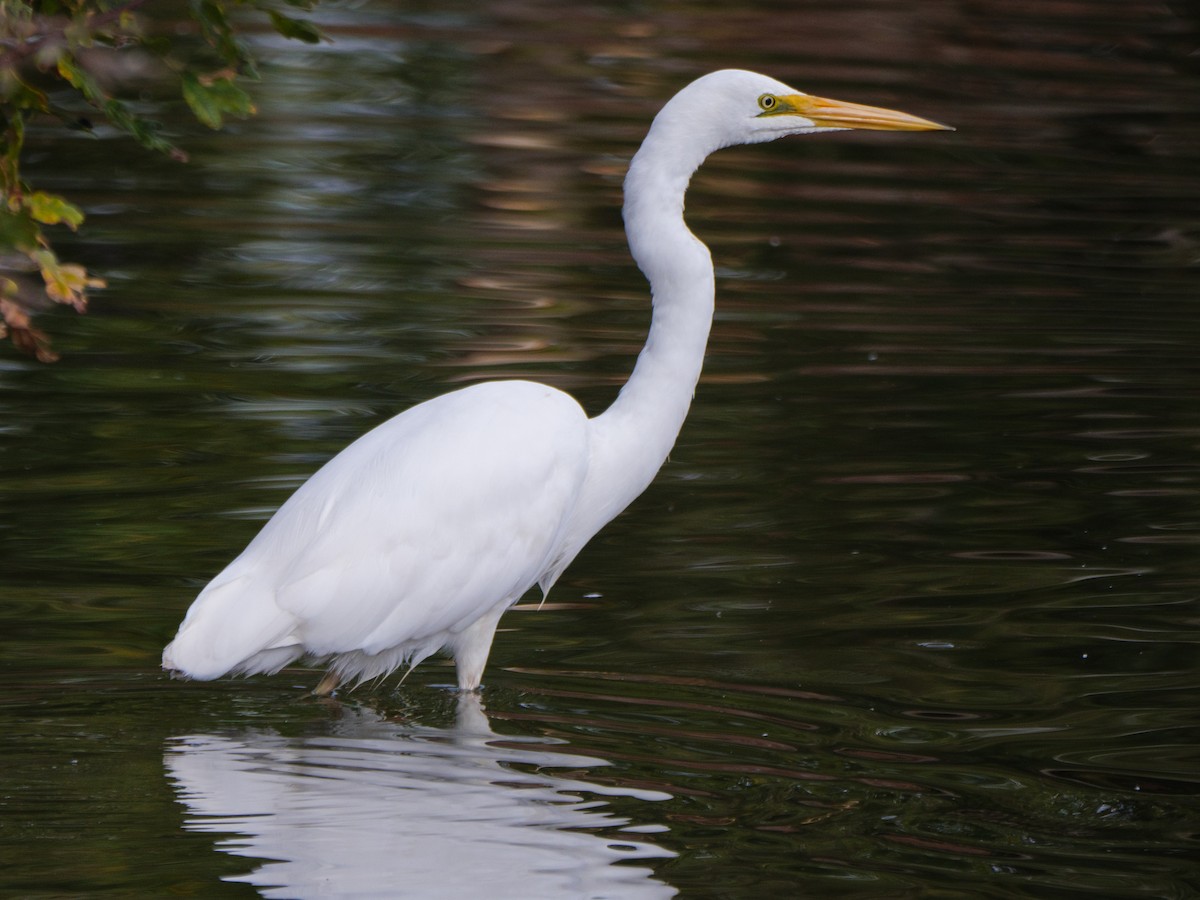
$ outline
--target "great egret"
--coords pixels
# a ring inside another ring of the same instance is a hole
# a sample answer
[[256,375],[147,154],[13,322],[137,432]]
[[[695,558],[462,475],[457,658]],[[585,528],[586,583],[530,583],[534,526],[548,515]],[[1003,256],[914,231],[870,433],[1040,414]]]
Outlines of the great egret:
[[329,669],[316,692],[328,693],[344,680],[383,676],[446,648],[455,658],[459,688],[478,689],[500,615],[536,584],[546,593],[588,540],[644,490],[667,457],[686,416],[702,366],[714,305],[714,273],[709,252],[683,222],[684,196],[692,174],[709,154],[723,147],[769,141],[788,135],[852,129],[923,131],[948,127],[896,111],[813,97],[752,71],[724,70],[701,77],[681,90],[661,109],[627,171],[623,214],[632,256],[650,283],[654,311],[647,341],[627,382],[609,409],[590,420],[572,397],[549,386],[517,380],[476,384],[419,404],[371,430],[324,465],[282,505],[245,550],[198,595],[163,658],[163,668],[200,680],[235,673],[273,673],[302,656],[326,661]]

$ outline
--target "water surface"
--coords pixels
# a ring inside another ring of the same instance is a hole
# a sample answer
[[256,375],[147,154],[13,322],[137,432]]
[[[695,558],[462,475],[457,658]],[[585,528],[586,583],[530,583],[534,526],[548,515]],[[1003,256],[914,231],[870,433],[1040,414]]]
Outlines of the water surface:
[[[259,117],[210,135],[163,108],[194,160],[186,166],[143,156],[116,135],[38,134],[29,175],[85,205],[88,225],[59,247],[109,279],[89,314],[42,317],[64,359],[52,367],[0,352],[0,680],[1,893],[19,896],[480,896],[596,896],[1185,897],[1200,893],[1196,692],[1200,682],[1197,606],[1200,289],[1200,22],[1184,8],[1148,3],[778,3],[560,6],[529,3],[342,6],[318,14],[335,42],[308,49],[260,35]],[[704,377],[672,460],[648,492],[579,556],[540,611],[533,596],[501,623],[480,708],[460,708],[444,663],[326,705],[307,697],[317,672],[207,684],[174,683],[157,672],[158,655],[194,595],[305,477],[354,437],[406,406],[473,380],[536,376],[602,410],[628,372],[649,320],[644,286],[625,253],[618,209],[622,170],[658,105],[692,77],[725,65],[760,69],[811,92],[900,108],[958,126],[954,135],[837,134],[722,152],[699,173],[689,198],[689,223],[718,260],[718,311]]]

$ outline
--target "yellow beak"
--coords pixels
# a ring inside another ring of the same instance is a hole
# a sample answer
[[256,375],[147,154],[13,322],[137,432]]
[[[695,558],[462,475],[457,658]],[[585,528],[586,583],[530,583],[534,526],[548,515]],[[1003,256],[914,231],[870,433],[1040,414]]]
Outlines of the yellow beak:
[[820,127],[855,129],[908,131],[943,130],[956,130],[949,126],[894,110],[829,99],[803,94],[792,94],[779,97],[779,103],[768,113],[772,115],[796,114],[810,120]]

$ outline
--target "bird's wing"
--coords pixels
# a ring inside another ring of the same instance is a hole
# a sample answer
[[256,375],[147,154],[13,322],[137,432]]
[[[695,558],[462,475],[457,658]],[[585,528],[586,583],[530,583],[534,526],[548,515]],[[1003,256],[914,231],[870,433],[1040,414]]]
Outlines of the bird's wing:
[[361,650],[370,653],[458,631],[500,603],[512,603],[535,582],[555,556],[564,523],[579,492],[587,470],[587,420],[577,403],[562,392],[526,382],[500,382],[470,387],[420,405],[379,426],[330,461],[290,498],[231,569],[253,569],[254,582],[274,581],[274,603],[296,621],[292,634],[314,655]]

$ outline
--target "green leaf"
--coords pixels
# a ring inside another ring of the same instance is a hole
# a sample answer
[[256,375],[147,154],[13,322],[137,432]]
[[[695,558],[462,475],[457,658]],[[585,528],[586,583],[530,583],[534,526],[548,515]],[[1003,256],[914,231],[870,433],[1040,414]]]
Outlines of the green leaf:
[[213,129],[221,128],[225,114],[243,117],[254,114],[255,110],[251,97],[227,77],[218,77],[206,83],[193,73],[185,71],[181,76],[183,96],[199,121]]
[[290,39],[294,39],[311,44],[321,43],[323,35],[311,22],[286,16],[273,10],[268,10],[272,23],[277,32]]
[[19,174],[19,161],[24,142],[25,129],[23,112],[14,109],[6,118],[4,123],[5,127],[1,136],[4,141],[3,152],[0,156],[0,188],[6,192],[19,190],[21,182]]
[[50,225],[64,223],[74,231],[84,221],[84,215],[81,210],[69,203],[61,197],[39,191],[25,196],[23,202],[35,221]]
[[185,100],[198,120],[212,129],[220,129],[222,122],[221,113],[213,99],[194,73],[184,71],[181,76],[182,93]]
[[127,132],[148,149],[174,156],[182,156],[181,152],[158,134],[158,125],[135,115],[126,103],[107,96],[90,74],[85,70],[68,54],[64,53],[58,58],[57,67],[60,75],[83,94],[93,105],[100,109],[114,126]]
[[47,96],[42,91],[32,87],[21,80],[12,69],[0,71],[0,97],[6,105],[10,105],[16,108],[41,112],[47,112],[49,108]]
[[250,96],[229,77],[221,77],[212,81],[206,88],[224,113],[243,118],[254,114],[256,109]]
[[26,209],[12,210],[7,202],[0,204],[0,248],[9,248],[25,252],[39,246],[40,230]]
[[223,4],[212,0],[193,0],[192,5],[193,14],[200,25],[202,34],[207,43],[215,49],[225,61],[250,77],[257,77],[252,56],[244,44],[235,37],[233,29],[227,19]]
[[57,60],[57,69],[61,77],[83,94],[87,100],[96,105],[101,105],[107,100],[107,96],[90,74],[84,70],[69,53],[61,53]]
[[127,105],[117,100],[108,100],[102,107],[105,115],[113,125],[127,132],[146,148],[156,152],[161,152],[174,157],[184,156],[180,150],[158,134],[158,124],[144,119],[134,114]]

